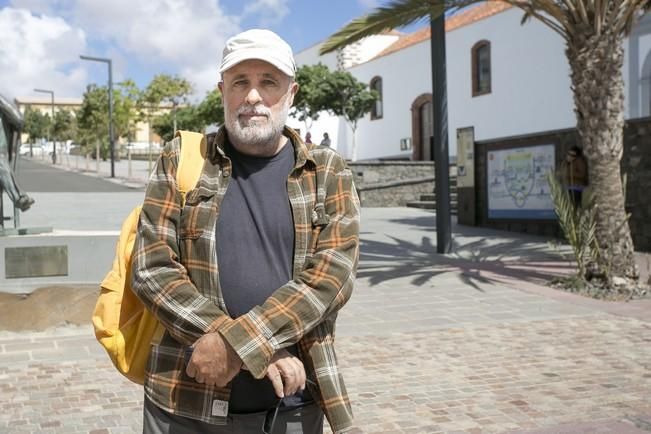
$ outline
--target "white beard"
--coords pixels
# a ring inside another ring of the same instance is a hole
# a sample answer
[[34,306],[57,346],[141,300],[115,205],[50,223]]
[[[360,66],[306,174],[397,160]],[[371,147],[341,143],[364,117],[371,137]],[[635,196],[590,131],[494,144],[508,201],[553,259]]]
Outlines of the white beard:
[[[259,151],[254,153],[266,154],[266,151],[274,151],[278,145],[287,119],[290,106],[290,100],[288,97],[280,108],[279,112],[274,116],[273,112],[268,108],[261,104],[253,106],[247,104],[241,106],[236,110],[225,113],[225,125],[231,142],[238,148],[249,149]],[[243,125],[240,121],[239,114],[252,112],[262,115],[267,116],[266,120],[261,122],[249,120],[248,125]]]

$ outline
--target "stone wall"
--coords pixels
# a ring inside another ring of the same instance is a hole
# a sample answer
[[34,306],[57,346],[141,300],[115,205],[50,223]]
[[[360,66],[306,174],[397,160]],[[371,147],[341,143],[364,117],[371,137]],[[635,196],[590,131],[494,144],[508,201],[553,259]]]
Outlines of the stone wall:
[[348,164],[353,174],[356,187],[363,207],[380,207],[403,206],[408,202],[418,200],[421,194],[432,193],[434,189],[434,163],[430,161],[365,161]]
[[[637,251],[651,251],[651,201],[648,194],[651,189],[651,117],[627,121],[624,136],[624,154],[622,160],[622,173],[627,174],[626,199],[626,211],[631,213],[630,224],[632,236]],[[475,194],[476,208],[475,225],[505,230],[550,236],[563,237],[558,223],[554,220],[528,220],[488,219],[488,213],[486,180],[487,160],[487,150],[504,149],[531,145],[554,144],[556,153],[556,168],[560,167],[561,162],[569,148],[579,142],[578,136],[574,128],[533,135],[479,142],[475,143],[476,167],[476,181]],[[460,215],[464,208],[460,207]]]
[[622,172],[627,175],[626,200],[627,212],[632,213],[629,222],[636,250],[651,252],[651,200],[649,191],[651,191],[651,117],[627,122],[624,139],[625,145],[624,154],[622,160]]

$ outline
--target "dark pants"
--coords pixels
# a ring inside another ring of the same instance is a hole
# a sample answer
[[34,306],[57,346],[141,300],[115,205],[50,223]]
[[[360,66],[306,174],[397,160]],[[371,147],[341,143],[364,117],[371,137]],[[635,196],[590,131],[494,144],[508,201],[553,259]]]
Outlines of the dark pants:
[[[258,434],[263,432],[263,425],[268,412],[236,415],[234,414],[228,415],[228,425],[214,425],[196,420],[174,415],[160,408],[145,397],[144,407],[143,434]],[[322,434],[324,416],[318,404],[314,403],[294,410],[279,411],[272,434]]]
[[582,204],[582,191],[580,190],[570,189],[569,192],[570,199],[575,208],[581,208]]

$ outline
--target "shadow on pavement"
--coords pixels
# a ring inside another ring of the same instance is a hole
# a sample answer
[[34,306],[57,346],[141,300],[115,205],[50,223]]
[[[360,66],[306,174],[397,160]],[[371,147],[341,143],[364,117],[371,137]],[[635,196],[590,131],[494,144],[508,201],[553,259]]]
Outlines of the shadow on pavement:
[[360,259],[359,278],[368,278],[371,286],[402,278],[411,278],[410,283],[417,286],[422,286],[438,276],[450,272],[458,272],[462,282],[482,292],[479,284],[502,283],[506,280],[526,279],[528,282],[545,284],[555,277],[573,272],[573,265],[563,258],[560,251],[566,250],[563,246],[556,252],[546,239],[529,235],[459,226],[453,224],[453,252],[446,255],[436,253],[436,236],[434,219],[426,216],[420,216],[413,218],[392,219],[391,224],[403,226],[397,233],[409,234],[411,229],[419,229],[433,235],[423,235],[419,241],[411,241],[395,235],[384,235],[386,240],[368,239],[362,234]]

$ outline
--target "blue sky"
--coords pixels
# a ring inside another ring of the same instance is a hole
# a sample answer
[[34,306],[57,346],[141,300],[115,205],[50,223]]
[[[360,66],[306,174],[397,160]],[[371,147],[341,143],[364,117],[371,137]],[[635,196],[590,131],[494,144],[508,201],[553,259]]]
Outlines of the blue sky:
[[217,67],[225,39],[240,30],[255,27],[270,28],[282,36],[298,52],[323,40],[354,18],[366,14],[386,0],[109,0],[0,0],[0,93],[10,98],[32,95],[35,87],[55,90],[55,96],[80,97],[87,84],[94,82],[105,84],[107,79],[106,65],[79,60],[79,54],[112,58],[115,82],[131,77],[143,88],[156,73],[178,74],[194,83],[198,98],[217,84]]

